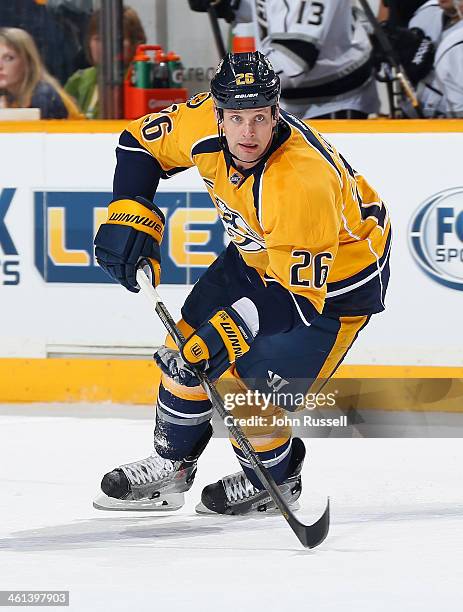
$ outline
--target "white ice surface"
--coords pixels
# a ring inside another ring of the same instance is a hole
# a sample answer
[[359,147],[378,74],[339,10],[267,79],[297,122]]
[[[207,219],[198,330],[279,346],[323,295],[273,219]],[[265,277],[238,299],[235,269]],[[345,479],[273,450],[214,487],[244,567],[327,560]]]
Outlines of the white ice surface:
[[200,461],[197,479],[182,511],[161,514],[94,511],[91,503],[103,473],[119,464],[149,455],[153,427],[150,418],[124,418],[66,417],[15,415],[14,408],[0,418],[0,589],[42,590],[47,589],[70,589],[70,610],[224,612],[256,610],[290,612],[294,610],[326,611],[454,611],[463,609],[463,445],[461,439],[311,439],[304,469],[303,507],[298,516],[312,522],[322,512],[327,494],[332,498],[332,526],[327,540],[317,549],[305,551],[280,516],[246,518],[197,516],[193,509],[204,485],[237,468],[228,441],[213,439]]

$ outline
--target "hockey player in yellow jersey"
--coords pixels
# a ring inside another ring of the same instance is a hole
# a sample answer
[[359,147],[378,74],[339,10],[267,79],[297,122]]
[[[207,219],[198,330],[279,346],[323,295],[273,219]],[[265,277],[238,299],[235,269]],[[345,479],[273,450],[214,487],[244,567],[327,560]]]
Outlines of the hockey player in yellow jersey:
[[[388,212],[378,193],[315,129],[279,109],[280,81],[267,59],[258,52],[225,56],[211,82],[211,91],[131,123],[120,137],[114,181],[114,199],[109,206],[107,222],[101,226],[95,239],[97,261],[113,278],[132,291],[137,291],[136,270],[141,261],[149,261],[154,285],[160,282],[160,247],[165,217],[153,201],[159,180],[196,165],[231,241],[192,289],[183,306],[179,325],[187,339],[179,353],[170,337],[154,357],[163,372],[157,402],[153,452],[151,457],[118,467],[103,477],[102,493],[94,505],[100,508],[178,508],[184,503],[184,492],[191,488],[199,456],[210,439],[212,407],[189,365],[200,365],[217,384],[266,393],[282,388],[307,392],[317,379],[327,379],[332,375],[373,313],[382,312],[389,275],[390,225]],[[274,427],[272,416],[282,415],[282,407],[275,404],[268,410],[264,424],[245,426],[246,434],[292,507],[301,493],[301,470],[305,454],[304,442],[291,436],[290,427]],[[274,507],[253,470],[232,439],[233,447],[242,470],[204,488],[198,510],[227,514],[242,514]],[[251,402],[234,410],[234,417],[254,415],[259,408]]]

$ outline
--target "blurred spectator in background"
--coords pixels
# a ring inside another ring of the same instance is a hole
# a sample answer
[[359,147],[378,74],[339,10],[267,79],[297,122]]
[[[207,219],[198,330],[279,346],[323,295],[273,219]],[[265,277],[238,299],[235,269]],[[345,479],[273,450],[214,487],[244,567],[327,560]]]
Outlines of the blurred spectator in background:
[[[326,0],[322,2],[259,0],[220,0],[214,3],[218,15],[230,21],[254,23],[257,49],[267,55],[282,81],[281,107],[302,118],[365,118],[379,110],[379,101],[373,76],[371,56],[372,48],[367,32],[353,11],[351,0]],[[206,12],[212,0],[187,0],[193,11]]]
[[[98,66],[101,62],[102,46],[99,31],[99,22],[100,12],[96,11],[89,20],[85,46],[87,55],[92,66],[78,71],[70,77],[65,86],[65,90],[74,97],[87,118],[95,119],[99,117],[98,90]],[[134,57],[137,45],[146,43],[146,35],[139,17],[135,10],[129,7],[124,7],[123,18],[123,35],[124,63],[126,68]]]
[[443,11],[443,18],[439,19],[441,32],[438,38],[433,71],[420,85],[418,92],[420,100],[423,106],[425,117],[458,117],[463,118],[463,0],[439,0],[440,7]]
[[61,61],[61,65],[54,67],[57,62],[57,58],[51,59],[52,65],[50,71],[58,77],[61,83],[65,83],[69,76],[79,69],[88,67],[89,63],[85,49],[85,36],[87,29],[89,19],[93,11],[94,4],[94,0],[47,0],[47,5],[64,33],[66,40],[67,57]]
[[82,45],[83,33],[92,8],[92,0],[0,0],[0,27],[14,27],[26,30],[34,39],[47,70],[63,84],[78,67],[87,66],[82,51]]
[[75,103],[66,93],[57,81],[47,71],[43,65],[38,51],[33,39],[26,31],[18,28],[0,28],[0,91],[2,91],[2,103],[5,108],[40,108],[42,119],[52,119],[77,118],[82,117]]

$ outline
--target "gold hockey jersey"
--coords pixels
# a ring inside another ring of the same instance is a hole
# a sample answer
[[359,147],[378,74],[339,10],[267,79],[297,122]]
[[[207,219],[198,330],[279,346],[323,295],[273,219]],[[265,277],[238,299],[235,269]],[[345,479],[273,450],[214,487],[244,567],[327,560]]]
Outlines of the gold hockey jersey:
[[196,165],[227,232],[246,264],[256,270],[265,283],[277,282],[291,294],[303,320],[306,300],[319,312],[349,315],[363,315],[384,310],[383,298],[389,276],[390,222],[388,212],[379,195],[315,129],[282,111],[277,134],[267,155],[251,170],[240,172],[220,146],[212,99],[208,92],[194,97],[187,102],[141,118],[129,124],[130,148],[139,148],[153,157],[165,178]]

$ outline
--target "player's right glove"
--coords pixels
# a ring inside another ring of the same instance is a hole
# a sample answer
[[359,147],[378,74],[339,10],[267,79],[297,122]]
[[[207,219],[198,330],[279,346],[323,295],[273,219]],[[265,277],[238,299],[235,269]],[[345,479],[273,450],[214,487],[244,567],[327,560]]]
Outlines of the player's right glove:
[[137,284],[136,275],[137,268],[143,259],[143,264],[148,264],[150,268],[152,281],[155,288],[160,281],[160,244],[162,240],[165,222],[164,214],[154,203],[138,195],[135,199],[121,199],[111,202],[108,208],[108,217],[107,222],[101,225],[95,237],[95,255],[98,263],[111,277],[132,292],[138,292],[139,288]]
[[235,11],[238,10],[241,0],[188,0],[189,5],[192,10],[198,12],[207,12],[210,5],[214,6],[216,10],[217,16],[225,19],[229,23],[233,22],[235,18]]

